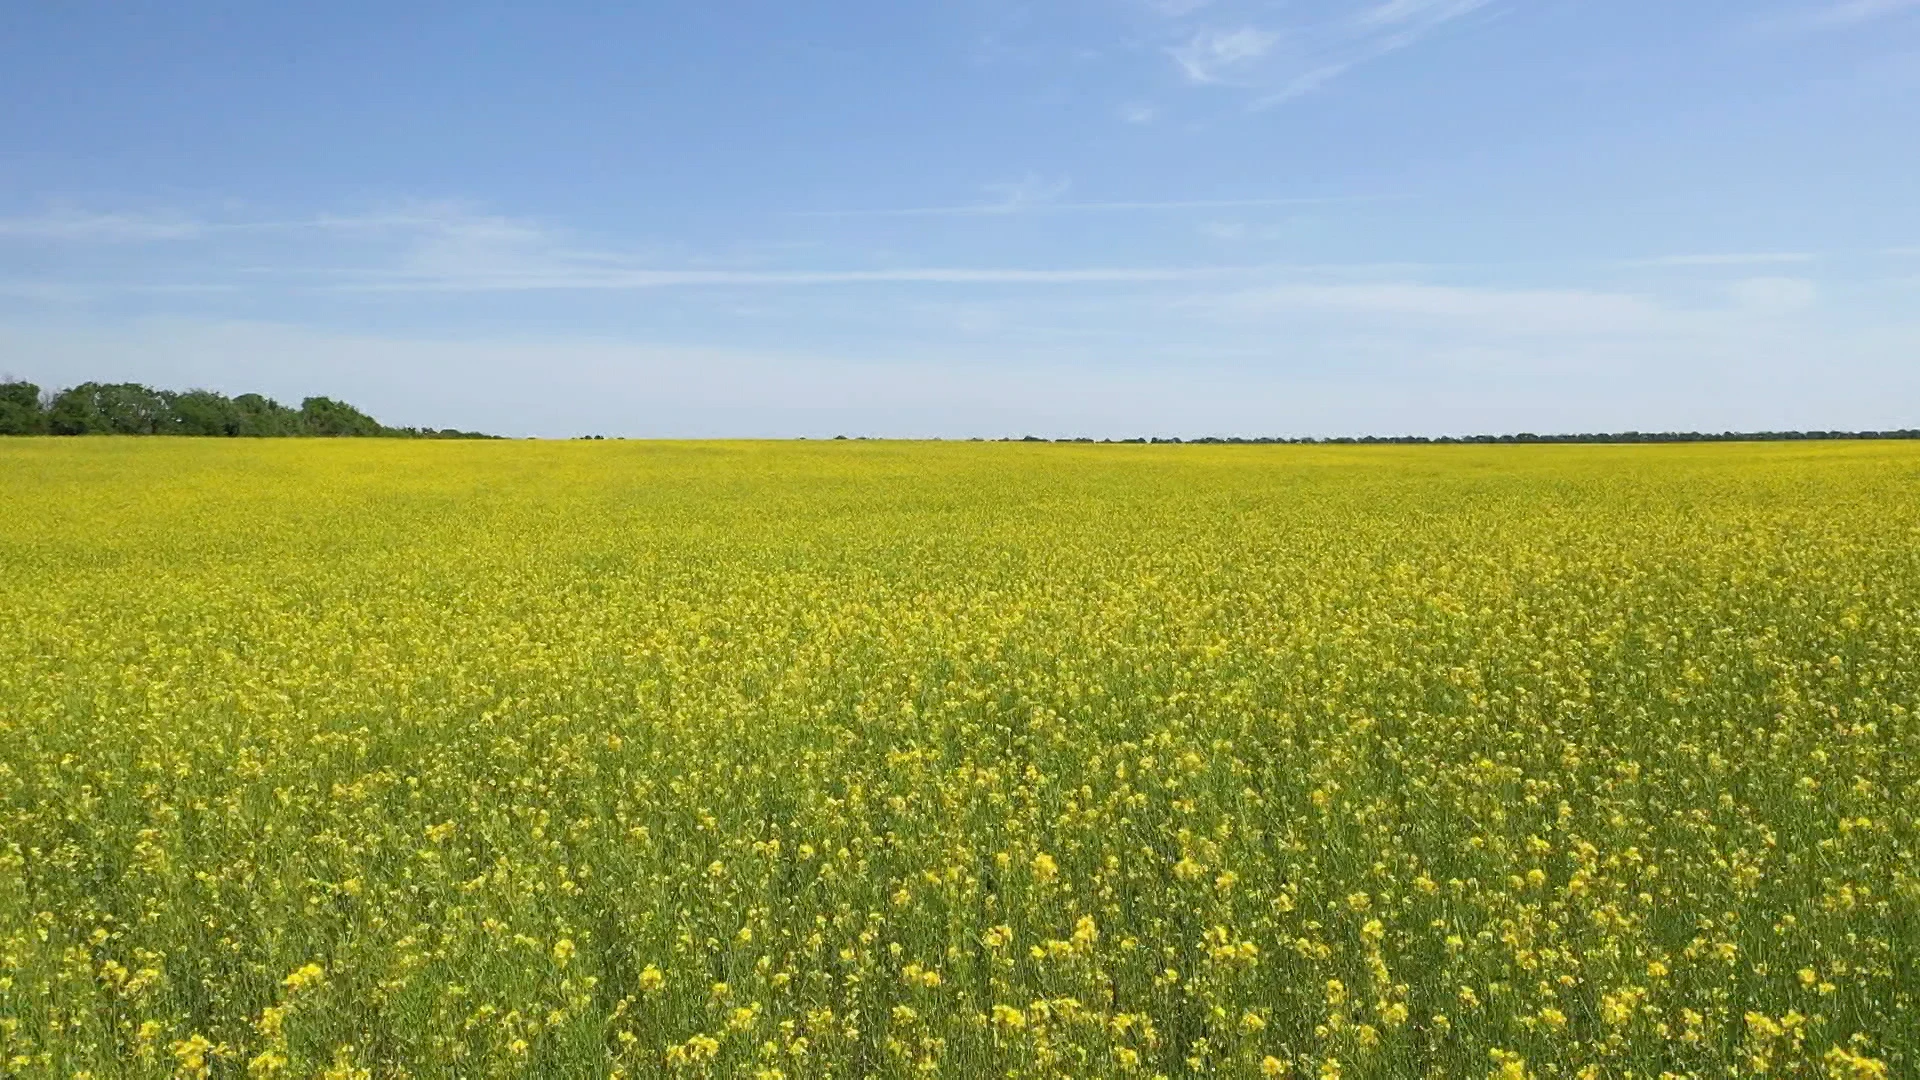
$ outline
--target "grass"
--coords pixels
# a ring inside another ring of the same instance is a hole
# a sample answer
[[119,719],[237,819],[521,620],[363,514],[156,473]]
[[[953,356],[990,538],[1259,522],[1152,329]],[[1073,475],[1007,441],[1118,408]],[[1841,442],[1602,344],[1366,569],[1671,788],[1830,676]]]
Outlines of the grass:
[[896,444],[383,443],[77,439],[0,441],[0,1074],[26,1076],[1047,1076],[1546,1077],[1903,1076],[1919,1071],[1920,447],[1909,444],[1374,448]]

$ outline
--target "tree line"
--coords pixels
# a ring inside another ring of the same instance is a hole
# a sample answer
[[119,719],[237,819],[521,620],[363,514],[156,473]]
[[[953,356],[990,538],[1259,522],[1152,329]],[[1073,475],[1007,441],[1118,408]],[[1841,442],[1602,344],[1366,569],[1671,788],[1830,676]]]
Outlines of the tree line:
[[1261,445],[1499,445],[1522,444],[1602,444],[1872,440],[1920,440],[1920,429],[1898,429],[1890,430],[1804,430],[1741,432],[1634,432],[1547,434],[1522,433],[1491,435],[1443,436],[1227,437],[1094,439],[1086,437],[1067,439],[1044,439],[1034,436],[995,440],[1034,442],[1141,444]]
[[0,435],[164,435],[218,437],[367,437],[481,439],[495,436],[452,429],[389,427],[349,404],[323,396],[307,397],[296,409],[254,392],[231,397],[211,390],[156,390],[140,384],[87,382],[55,393],[45,393],[34,383],[16,380],[0,381]]

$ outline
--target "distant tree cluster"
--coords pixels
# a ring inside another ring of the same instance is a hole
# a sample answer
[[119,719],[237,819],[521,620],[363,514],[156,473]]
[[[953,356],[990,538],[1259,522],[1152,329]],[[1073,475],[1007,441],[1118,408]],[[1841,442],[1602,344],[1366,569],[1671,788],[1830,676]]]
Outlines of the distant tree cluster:
[[209,390],[161,391],[138,384],[89,382],[55,393],[44,393],[34,383],[0,380],[0,435],[166,435],[216,437],[361,437],[474,439],[494,436],[449,429],[387,427],[351,405],[325,397],[306,397],[297,409],[252,392],[231,398]]
[[1087,437],[1052,439],[1030,436],[993,440],[1003,442],[1053,442],[1058,443],[1252,445],[1414,445],[1603,444],[1864,440],[1920,440],[1920,428],[1880,431],[1790,431],[1706,433],[1698,432],[1637,432],[1540,435],[1530,433],[1460,436],[1263,437],[1133,438],[1095,440]]

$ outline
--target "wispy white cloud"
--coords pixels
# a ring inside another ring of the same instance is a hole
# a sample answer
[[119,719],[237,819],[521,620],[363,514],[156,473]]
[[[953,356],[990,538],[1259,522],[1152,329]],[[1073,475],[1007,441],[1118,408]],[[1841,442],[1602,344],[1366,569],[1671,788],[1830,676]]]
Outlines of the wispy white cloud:
[[195,238],[202,235],[208,230],[205,222],[182,216],[121,213],[94,213],[64,209],[31,216],[0,218],[0,238],[97,243],[134,243]]
[[[485,212],[471,204],[454,200],[421,200],[362,212],[321,214],[304,217],[243,219],[196,216],[184,213],[153,214],[69,211],[0,219],[0,242],[15,240],[85,244],[209,240],[253,234],[305,234],[316,237],[401,238],[432,246],[447,258],[469,257],[480,249],[560,247],[567,238],[549,226],[533,220]],[[984,216],[1059,213],[1145,212],[1299,206],[1376,202],[1399,197],[1388,195],[1280,196],[1233,199],[1064,200],[1070,181],[1029,175],[1014,181],[983,185],[989,198],[973,203],[916,207],[839,209],[796,211],[786,216],[823,218]],[[593,251],[572,250],[571,257],[591,260]]]
[[1276,91],[1261,95],[1249,103],[1249,110],[1260,111],[1288,103],[1315,93],[1362,62],[1364,57],[1351,60],[1338,61],[1311,68],[1291,77]]
[[1398,27],[1423,24],[1436,24],[1469,14],[1487,5],[1492,0],[1386,0],[1361,12],[1355,20],[1362,27]]
[[1726,294],[1732,303],[1743,310],[1763,315],[1781,315],[1797,313],[1812,307],[1818,300],[1819,288],[1813,281],[1802,278],[1778,277],[1757,277],[1734,282],[1726,286]]
[[1031,173],[1016,181],[985,185],[985,190],[994,197],[988,205],[1002,212],[1015,212],[1028,207],[1050,204],[1059,200],[1071,187],[1071,182],[1065,178],[1047,179]]
[[1623,261],[1621,265],[1648,267],[1703,267],[1809,263],[1818,260],[1817,254],[1802,252],[1751,252],[1747,253],[1712,253],[1673,255]]
[[1164,50],[1186,81],[1193,84],[1237,87],[1254,92],[1247,105],[1256,112],[1312,95],[1353,70],[1386,55],[1413,46],[1448,24],[1495,6],[1496,0],[1378,0],[1356,7],[1350,3],[1320,15],[1275,22],[1272,8],[1242,10],[1256,21],[1231,23],[1204,15]]
[[1117,112],[1119,119],[1124,123],[1136,125],[1149,125],[1159,118],[1161,112],[1158,107],[1149,104],[1139,103],[1131,103],[1121,107]]
[[1854,26],[1909,12],[1920,11],[1920,0],[1844,0],[1804,11],[1797,21],[1808,27],[1835,27]]
[[1748,25],[1748,29],[1763,34],[1788,36],[1853,30],[1899,17],[1920,14],[1920,0],[1824,0],[1818,4],[1803,1],[1799,6],[1783,10],[1777,9],[1756,16]]
[[1194,13],[1211,5],[1214,0],[1143,0],[1145,7],[1156,14],[1171,18],[1180,18]]
[[533,221],[484,212],[471,204],[455,200],[421,200],[363,213],[329,214],[287,222],[265,223],[253,227],[304,229],[341,233],[433,233],[501,242],[526,242],[546,240],[551,234],[551,230]]
[[1198,31],[1183,43],[1167,50],[1187,79],[1198,84],[1218,84],[1236,81],[1271,51],[1280,38],[1280,34],[1249,26],[1243,26],[1232,30],[1208,29]]
[[1247,267],[1150,267],[1030,268],[908,267],[863,270],[803,270],[781,271],[623,269],[583,266],[530,266],[518,271],[493,269],[481,272],[451,271],[441,273],[373,272],[352,274],[332,287],[341,291],[380,292],[458,292],[643,290],[682,287],[759,287],[891,284],[974,285],[1062,285],[1172,282],[1247,273]]
[[1206,200],[1143,200],[1030,202],[1017,205],[991,203],[901,208],[806,211],[797,215],[809,217],[913,217],[986,216],[1019,213],[1066,213],[1145,212],[1299,206],[1378,202],[1395,196],[1312,196]]
[[1251,315],[1306,311],[1339,315],[1406,319],[1472,326],[1491,333],[1608,333],[1644,330],[1661,322],[1665,312],[1656,302],[1634,294],[1581,289],[1517,288],[1447,285],[1418,282],[1309,282],[1272,285],[1238,291],[1207,303],[1223,311]]
[[50,304],[73,304],[91,299],[97,294],[88,286],[45,281],[0,279],[0,299],[22,300]]
[[1235,288],[1186,301],[1187,306],[1228,318],[1286,319],[1289,323],[1362,320],[1383,330],[1398,327],[1401,332],[1458,335],[1492,341],[1518,338],[1571,341],[1683,340],[1775,331],[1818,307],[1823,290],[1813,279],[1781,276],[1749,277],[1718,285],[1717,292],[1703,295],[1691,290],[1521,286],[1493,283],[1455,284],[1422,280],[1417,268],[1402,275],[1381,267],[1376,280],[1343,280],[1328,268],[1292,270],[1293,279]]
[[282,233],[340,233],[344,234],[433,233],[501,240],[531,240],[545,236],[545,231],[533,223],[481,212],[464,202],[449,200],[419,200],[357,213],[337,213],[295,218],[237,218],[178,211],[151,213],[88,211],[62,207],[39,214],[0,218],[0,240],[13,239],[83,243],[134,243],[207,239],[223,235]]
[[[487,213],[458,202],[415,202],[368,212],[281,219],[221,220],[65,211],[40,218],[9,219],[0,235],[70,243],[166,239],[185,246],[191,257],[154,254],[78,285],[37,279],[0,281],[0,297],[49,303],[90,301],[114,295],[271,289],[285,292],[462,293],[656,290],[674,288],[759,288],[874,285],[1029,286],[1120,284],[1190,280],[1234,271],[1230,268],[1178,266],[972,266],[932,265],[783,268],[721,268],[652,256],[640,250],[605,250],[579,243],[567,233],[532,221]],[[1014,213],[1041,207],[1075,207],[1054,202],[1067,185],[1031,178],[990,188],[997,201],[982,207],[928,209],[925,213]],[[245,237],[275,233],[269,263]],[[1130,204],[1078,204],[1081,209],[1121,209]]]

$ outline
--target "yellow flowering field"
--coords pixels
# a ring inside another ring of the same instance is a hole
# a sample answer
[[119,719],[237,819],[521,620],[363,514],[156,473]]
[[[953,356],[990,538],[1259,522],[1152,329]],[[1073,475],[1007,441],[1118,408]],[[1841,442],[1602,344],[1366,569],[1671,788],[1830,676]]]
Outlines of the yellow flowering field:
[[1903,1077],[1920,1072],[1920,445],[1881,443],[1595,447],[1264,447],[873,443],[697,444],[19,439],[0,442],[0,1074],[25,1077],[952,1076],[1385,1078]]

